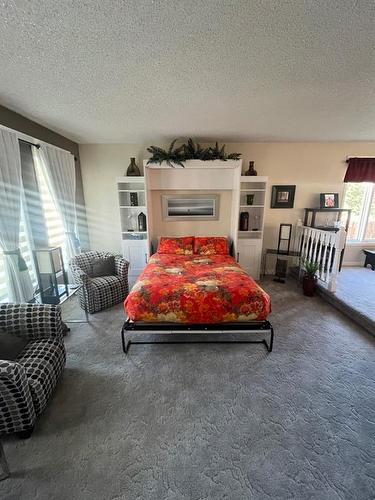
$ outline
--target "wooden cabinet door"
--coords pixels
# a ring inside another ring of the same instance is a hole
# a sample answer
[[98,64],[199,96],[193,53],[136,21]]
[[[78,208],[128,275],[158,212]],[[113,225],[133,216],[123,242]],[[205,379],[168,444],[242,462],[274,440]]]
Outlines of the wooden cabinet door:
[[259,279],[260,273],[261,247],[261,240],[249,240],[238,241],[238,262],[253,279]]
[[147,240],[132,240],[128,241],[124,241],[123,250],[123,254],[125,259],[129,261],[129,275],[133,278],[138,277],[145,267],[147,263],[148,259],[148,247]]

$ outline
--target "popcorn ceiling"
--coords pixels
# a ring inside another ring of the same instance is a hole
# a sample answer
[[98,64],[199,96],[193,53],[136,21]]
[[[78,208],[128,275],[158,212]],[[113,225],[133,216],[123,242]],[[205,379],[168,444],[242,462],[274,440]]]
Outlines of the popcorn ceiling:
[[110,142],[138,142],[147,144],[167,141],[172,138],[193,136],[201,140],[249,141],[254,140],[375,140],[374,82],[375,78],[375,1],[330,0],[300,1],[199,0],[63,1],[42,0],[0,2],[0,103],[81,143]]

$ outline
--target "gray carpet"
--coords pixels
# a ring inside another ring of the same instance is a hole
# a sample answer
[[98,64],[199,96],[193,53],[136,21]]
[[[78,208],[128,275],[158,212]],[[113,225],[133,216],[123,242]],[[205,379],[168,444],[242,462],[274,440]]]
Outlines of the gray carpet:
[[323,287],[319,287],[319,292],[324,298],[350,318],[354,320],[369,332],[375,335],[375,272],[368,268],[355,267],[353,268],[343,268],[338,276],[337,283],[337,288],[335,292],[331,292]]
[[369,268],[361,268],[343,268],[338,277],[336,295],[341,300],[349,304],[356,311],[369,319],[375,324],[375,271],[373,271]]
[[67,340],[68,362],[64,377],[30,440],[7,439],[4,446],[14,476],[0,484],[0,499],[80,499],[174,500],[235,499],[370,499],[375,497],[375,437],[374,338],[318,297],[311,299],[304,297],[293,281],[286,285],[267,282],[264,287],[270,291],[273,299],[272,321],[277,332],[273,354],[267,354],[262,345],[175,345],[133,346],[127,358],[121,352],[119,331],[123,318],[121,306],[94,316],[92,324],[75,326]]

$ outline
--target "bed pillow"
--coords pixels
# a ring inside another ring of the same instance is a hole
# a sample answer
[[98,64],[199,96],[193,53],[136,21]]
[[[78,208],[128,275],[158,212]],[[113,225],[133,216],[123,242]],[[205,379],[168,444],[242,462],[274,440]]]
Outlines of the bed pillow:
[[115,256],[109,256],[105,258],[92,259],[91,264],[91,277],[96,278],[94,277],[111,276],[116,275],[115,268]]
[[185,237],[175,238],[161,237],[158,248],[158,253],[165,254],[188,255],[192,255],[193,251],[194,237]]
[[195,237],[194,244],[194,253],[202,255],[215,255],[213,254],[222,255],[228,255],[229,251],[227,238],[223,237]]

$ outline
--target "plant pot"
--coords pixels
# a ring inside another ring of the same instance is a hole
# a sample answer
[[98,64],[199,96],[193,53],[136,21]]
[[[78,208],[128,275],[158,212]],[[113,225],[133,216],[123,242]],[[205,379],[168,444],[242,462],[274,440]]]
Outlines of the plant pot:
[[315,293],[317,285],[317,277],[306,274],[303,277],[303,283],[302,281],[304,295],[308,296],[310,297],[315,295]]

